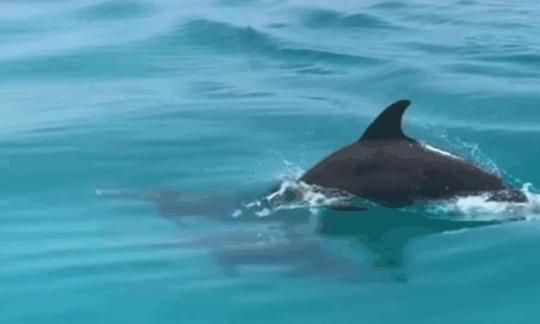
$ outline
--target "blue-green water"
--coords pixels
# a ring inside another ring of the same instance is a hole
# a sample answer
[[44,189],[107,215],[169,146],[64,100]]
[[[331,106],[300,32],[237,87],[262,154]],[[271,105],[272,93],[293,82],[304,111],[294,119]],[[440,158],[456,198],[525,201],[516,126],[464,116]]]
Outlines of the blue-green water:
[[[0,1],[0,323],[533,323],[538,321],[540,290],[540,228],[537,189],[540,185],[540,5],[533,1],[308,1],[222,0],[206,1],[101,1]],[[329,152],[357,138],[370,121],[385,105],[404,97],[414,101],[406,115],[404,128],[411,136],[471,158],[517,186],[526,186],[531,202],[525,206],[491,204],[469,198],[425,208],[395,210],[375,207],[364,213],[344,213],[311,206],[270,211],[256,205],[267,190],[284,178],[292,178]],[[528,220],[486,226],[480,221],[503,220],[516,217]],[[144,199],[108,199],[110,194]],[[187,202],[174,198],[177,190]]]

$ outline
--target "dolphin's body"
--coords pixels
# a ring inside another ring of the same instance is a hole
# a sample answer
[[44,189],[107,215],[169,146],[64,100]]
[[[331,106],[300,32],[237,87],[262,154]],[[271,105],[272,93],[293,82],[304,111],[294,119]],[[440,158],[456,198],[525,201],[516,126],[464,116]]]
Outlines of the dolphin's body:
[[406,136],[403,132],[401,126],[402,115],[410,104],[409,100],[400,100],[387,107],[370,125],[359,140],[333,153],[318,163],[301,177],[300,181],[321,187],[342,190],[359,197],[390,207],[399,207],[409,205],[415,202],[452,198],[458,196],[488,194],[490,200],[499,201],[526,202],[527,199],[523,193],[505,184],[499,176],[482,169],[466,159],[419,142]]

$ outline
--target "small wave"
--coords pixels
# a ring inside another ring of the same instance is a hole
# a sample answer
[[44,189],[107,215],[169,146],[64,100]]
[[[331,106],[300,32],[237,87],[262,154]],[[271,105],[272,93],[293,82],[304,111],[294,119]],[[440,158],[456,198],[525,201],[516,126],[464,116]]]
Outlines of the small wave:
[[76,15],[80,18],[91,20],[122,19],[145,16],[153,12],[155,8],[153,8],[150,4],[137,1],[119,0],[114,1],[107,1],[102,3],[94,4],[79,10]]
[[505,64],[478,62],[472,63],[461,62],[454,64],[449,64],[445,65],[445,69],[452,73],[455,73],[459,75],[472,76],[484,77],[488,76],[493,77],[511,77],[517,79],[527,80],[536,77],[540,74],[537,71],[523,67],[511,66]]
[[[59,80],[77,78],[79,79],[84,78],[89,79],[98,77],[111,79],[132,77],[151,76],[163,72],[163,69],[143,60],[142,54],[138,53],[129,53],[130,48],[112,47],[106,50],[102,48],[78,48],[75,53],[56,53],[50,55],[23,57],[13,60],[0,61],[0,74],[5,75],[9,75],[11,79],[47,79]],[[5,78],[0,78],[2,82]]]
[[433,55],[444,55],[448,53],[453,53],[461,51],[464,51],[464,48],[461,46],[446,44],[429,43],[417,41],[412,41],[408,40],[408,41],[399,42],[401,43],[399,44],[408,49],[418,51],[424,54]]
[[520,53],[511,53],[489,54],[487,55],[483,53],[482,54],[473,56],[472,58],[480,62],[494,62],[509,65],[521,66],[529,68],[533,67],[536,68],[540,63],[540,54],[527,52]]
[[405,9],[409,7],[409,4],[405,2],[395,1],[383,1],[378,3],[371,6],[370,7],[370,8],[377,9]]
[[303,22],[305,26],[312,28],[351,28],[374,29],[382,29],[397,28],[394,25],[368,13],[362,13],[346,14],[331,10],[321,9],[312,10],[314,9],[305,11]]
[[236,99],[253,98],[268,97],[274,94],[270,92],[260,91],[245,91],[241,89],[235,87],[221,82],[211,81],[202,81],[200,82],[195,82],[193,85],[193,91],[209,98],[224,99]]
[[376,58],[309,47],[299,44],[291,44],[275,37],[265,32],[250,26],[238,26],[227,23],[201,19],[196,19],[184,23],[180,28],[157,40],[160,47],[172,46],[173,47],[189,45],[225,53],[244,55],[257,55],[263,58],[287,62],[286,68],[298,68],[299,64],[303,67],[312,67],[318,64],[347,65],[363,65],[381,63],[380,59]]

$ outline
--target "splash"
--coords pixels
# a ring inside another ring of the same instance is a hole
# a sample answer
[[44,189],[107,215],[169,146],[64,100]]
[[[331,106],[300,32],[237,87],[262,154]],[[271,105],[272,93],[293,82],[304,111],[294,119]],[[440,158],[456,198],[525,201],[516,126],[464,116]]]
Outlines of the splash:
[[[499,221],[525,219],[535,219],[540,217],[540,195],[529,182],[522,185],[521,190],[526,197],[528,201],[524,203],[492,201],[488,194],[466,196],[453,199],[442,203],[440,202],[428,204],[427,212],[431,215],[435,215],[435,217],[446,218],[458,221]],[[484,168],[493,173],[501,177],[504,175],[509,178],[515,183],[521,183],[518,179],[513,178],[498,167],[496,163],[485,154],[477,143],[471,143],[463,140],[458,137],[451,138],[446,132],[439,136],[445,141],[460,151]],[[425,147],[429,149],[432,147]]]
[[473,143],[467,142],[459,138],[456,138],[457,143],[461,148],[465,149],[474,161],[478,161],[478,163],[494,174],[501,175],[502,173],[496,163],[485,154],[477,143]]
[[430,145],[426,143],[420,143],[426,149],[451,158],[460,159],[464,159],[473,161],[480,166],[490,172],[500,176],[502,172],[497,165],[482,149],[479,144],[467,141],[457,136],[450,135],[447,130],[442,129],[434,124],[429,124],[419,123],[418,126],[422,127],[430,132],[435,133],[435,136],[442,142],[441,146],[447,147],[451,152]]
[[540,196],[529,182],[522,186],[521,190],[526,196],[528,201],[523,203],[490,201],[488,194],[460,197],[441,203],[436,203],[428,204],[426,210],[432,216],[439,218],[447,218],[458,221],[494,221],[517,220],[527,220],[540,218]]
[[330,190],[316,186],[310,185],[300,181],[287,180],[281,182],[279,188],[275,191],[261,198],[243,204],[241,209],[234,210],[232,217],[238,217],[246,213],[251,213],[259,217],[267,217],[279,211],[299,209],[307,209],[313,214],[317,214],[324,208],[345,203],[354,198],[349,194],[334,190]]
[[286,171],[278,175],[278,179],[280,180],[279,187],[266,196],[242,204],[242,208],[235,210],[232,214],[233,217],[239,217],[246,214],[253,214],[259,217],[267,217],[279,211],[301,209],[307,209],[313,214],[317,214],[325,208],[350,202],[353,198],[353,196],[345,192],[333,189],[328,189],[313,185],[308,184],[298,180],[305,171],[300,167],[286,160],[284,161]]

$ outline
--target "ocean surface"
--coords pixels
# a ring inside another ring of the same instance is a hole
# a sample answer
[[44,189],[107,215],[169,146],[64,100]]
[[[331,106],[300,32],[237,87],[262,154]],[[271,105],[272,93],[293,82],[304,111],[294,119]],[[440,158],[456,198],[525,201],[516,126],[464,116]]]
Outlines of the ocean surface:
[[[241,0],[65,0],[1,0],[0,13],[0,323],[534,323],[540,320],[540,267],[540,6],[536,1],[468,0],[451,1]],[[413,101],[404,118],[404,130],[412,137],[469,158],[527,192],[528,204],[492,203],[478,196],[395,210],[371,205],[365,212],[341,212],[328,209],[332,199],[305,188],[300,202],[268,205],[270,189],[300,186],[294,180],[323,156],[357,139],[372,119],[389,103],[404,97]]]

